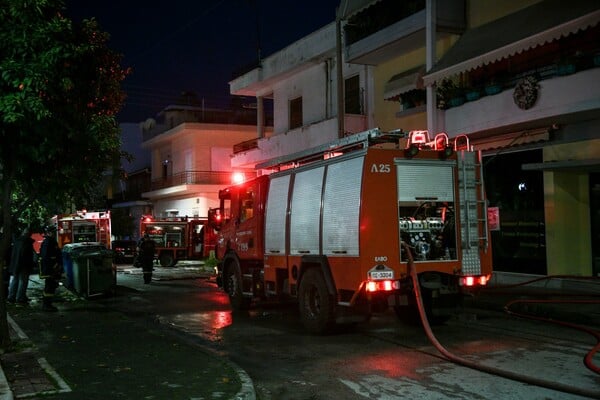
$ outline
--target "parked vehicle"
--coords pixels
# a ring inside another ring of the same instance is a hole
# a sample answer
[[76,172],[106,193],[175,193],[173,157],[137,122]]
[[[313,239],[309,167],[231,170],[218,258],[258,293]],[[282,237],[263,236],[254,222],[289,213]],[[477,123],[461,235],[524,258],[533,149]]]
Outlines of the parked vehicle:
[[115,263],[121,264],[128,263],[133,263],[135,258],[137,254],[137,242],[134,240],[115,240],[111,242],[112,249],[114,253],[114,257]]
[[[408,264],[416,268],[423,299],[429,315],[442,317],[445,306],[455,306],[468,287],[486,284],[492,272],[487,216],[480,152],[470,151],[467,136],[460,136],[452,144],[445,133],[438,134],[432,141],[426,131],[413,131],[408,134],[383,132],[373,129],[309,150],[260,164],[256,168],[279,171],[219,191],[220,207],[209,212],[210,224],[218,230],[216,253],[219,261],[219,283],[228,294],[234,310],[247,307],[252,300],[294,299],[298,302],[301,318],[308,331],[318,333],[330,330],[336,323],[367,320],[371,314],[393,307],[400,318],[414,312],[416,303]],[[408,250],[414,262],[410,264]]]

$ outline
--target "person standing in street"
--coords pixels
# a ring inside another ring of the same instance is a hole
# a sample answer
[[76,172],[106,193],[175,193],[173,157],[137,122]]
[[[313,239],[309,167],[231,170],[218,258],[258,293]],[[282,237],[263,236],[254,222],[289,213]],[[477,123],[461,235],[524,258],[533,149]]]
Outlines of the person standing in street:
[[140,240],[138,247],[138,254],[139,260],[141,264],[143,272],[144,283],[147,284],[151,283],[152,275],[154,258],[155,250],[155,243],[146,232]]
[[11,254],[9,271],[11,274],[8,291],[7,301],[12,304],[16,303],[20,305],[27,305],[29,301],[26,294],[30,275],[34,267],[34,250],[33,245],[34,241],[31,237],[31,230],[28,226],[23,232],[21,236],[15,240]]
[[62,275],[62,260],[61,251],[55,238],[56,228],[53,226],[47,226],[44,230],[44,239],[41,245],[40,252],[41,261],[40,272],[40,278],[45,280],[43,295],[42,309],[46,311],[57,311],[57,309],[52,303]]

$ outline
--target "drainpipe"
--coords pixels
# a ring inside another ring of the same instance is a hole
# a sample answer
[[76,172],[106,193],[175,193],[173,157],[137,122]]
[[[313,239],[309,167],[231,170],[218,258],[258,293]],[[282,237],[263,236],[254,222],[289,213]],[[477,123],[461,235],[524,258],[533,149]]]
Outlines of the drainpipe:
[[341,23],[342,19],[340,7],[338,6],[336,14],[336,58],[337,80],[337,102],[338,124],[338,138],[342,138],[345,136],[344,115],[344,91],[342,55]]
[[258,96],[256,97],[257,101],[257,135],[259,139],[264,138],[264,126],[265,122],[264,115],[264,100],[263,96]]
[[[434,64],[436,59],[436,28],[437,0],[426,0],[426,72],[430,71]],[[434,85],[426,86],[427,106],[427,129],[430,133],[434,133],[438,131],[437,120],[437,113],[436,94]]]

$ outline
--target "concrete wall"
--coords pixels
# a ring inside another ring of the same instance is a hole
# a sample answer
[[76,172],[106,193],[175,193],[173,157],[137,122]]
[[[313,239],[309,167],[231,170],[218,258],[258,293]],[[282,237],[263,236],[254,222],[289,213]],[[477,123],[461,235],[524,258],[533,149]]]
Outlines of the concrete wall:
[[[568,274],[588,276],[592,274],[591,230],[590,221],[589,174],[584,172],[561,170],[544,172],[544,185],[545,207],[547,261],[548,275],[563,274]],[[600,138],[584,143],[572,143],[544,147],[544,161],[600,159]]]

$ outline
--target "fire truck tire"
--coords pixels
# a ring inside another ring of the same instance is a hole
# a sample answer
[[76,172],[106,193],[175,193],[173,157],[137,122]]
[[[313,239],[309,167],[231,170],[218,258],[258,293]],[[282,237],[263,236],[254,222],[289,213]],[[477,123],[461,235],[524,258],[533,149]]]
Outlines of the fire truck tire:
[[325,333],[333,329],[335,325],[335,305],[334,300],[328,291],[326,283],[321,271],[316,268],[310,268],[304,274],[300,283],[298,295],[299,309],[301,319],[307,331],[318,334]]
[[175,265],[175,260],[172,253],[168,252],[161,252],[159,256],[159,261],[162,267],[171,267]]
[[243,296],[242,289],[242,283],[241,272],[238,261],[233,257],[227,264],[225,271],[224,283],[226,292],[227,292],[229,297],[231,306],[233,311],[241,311],[249,308],[251,299]]

